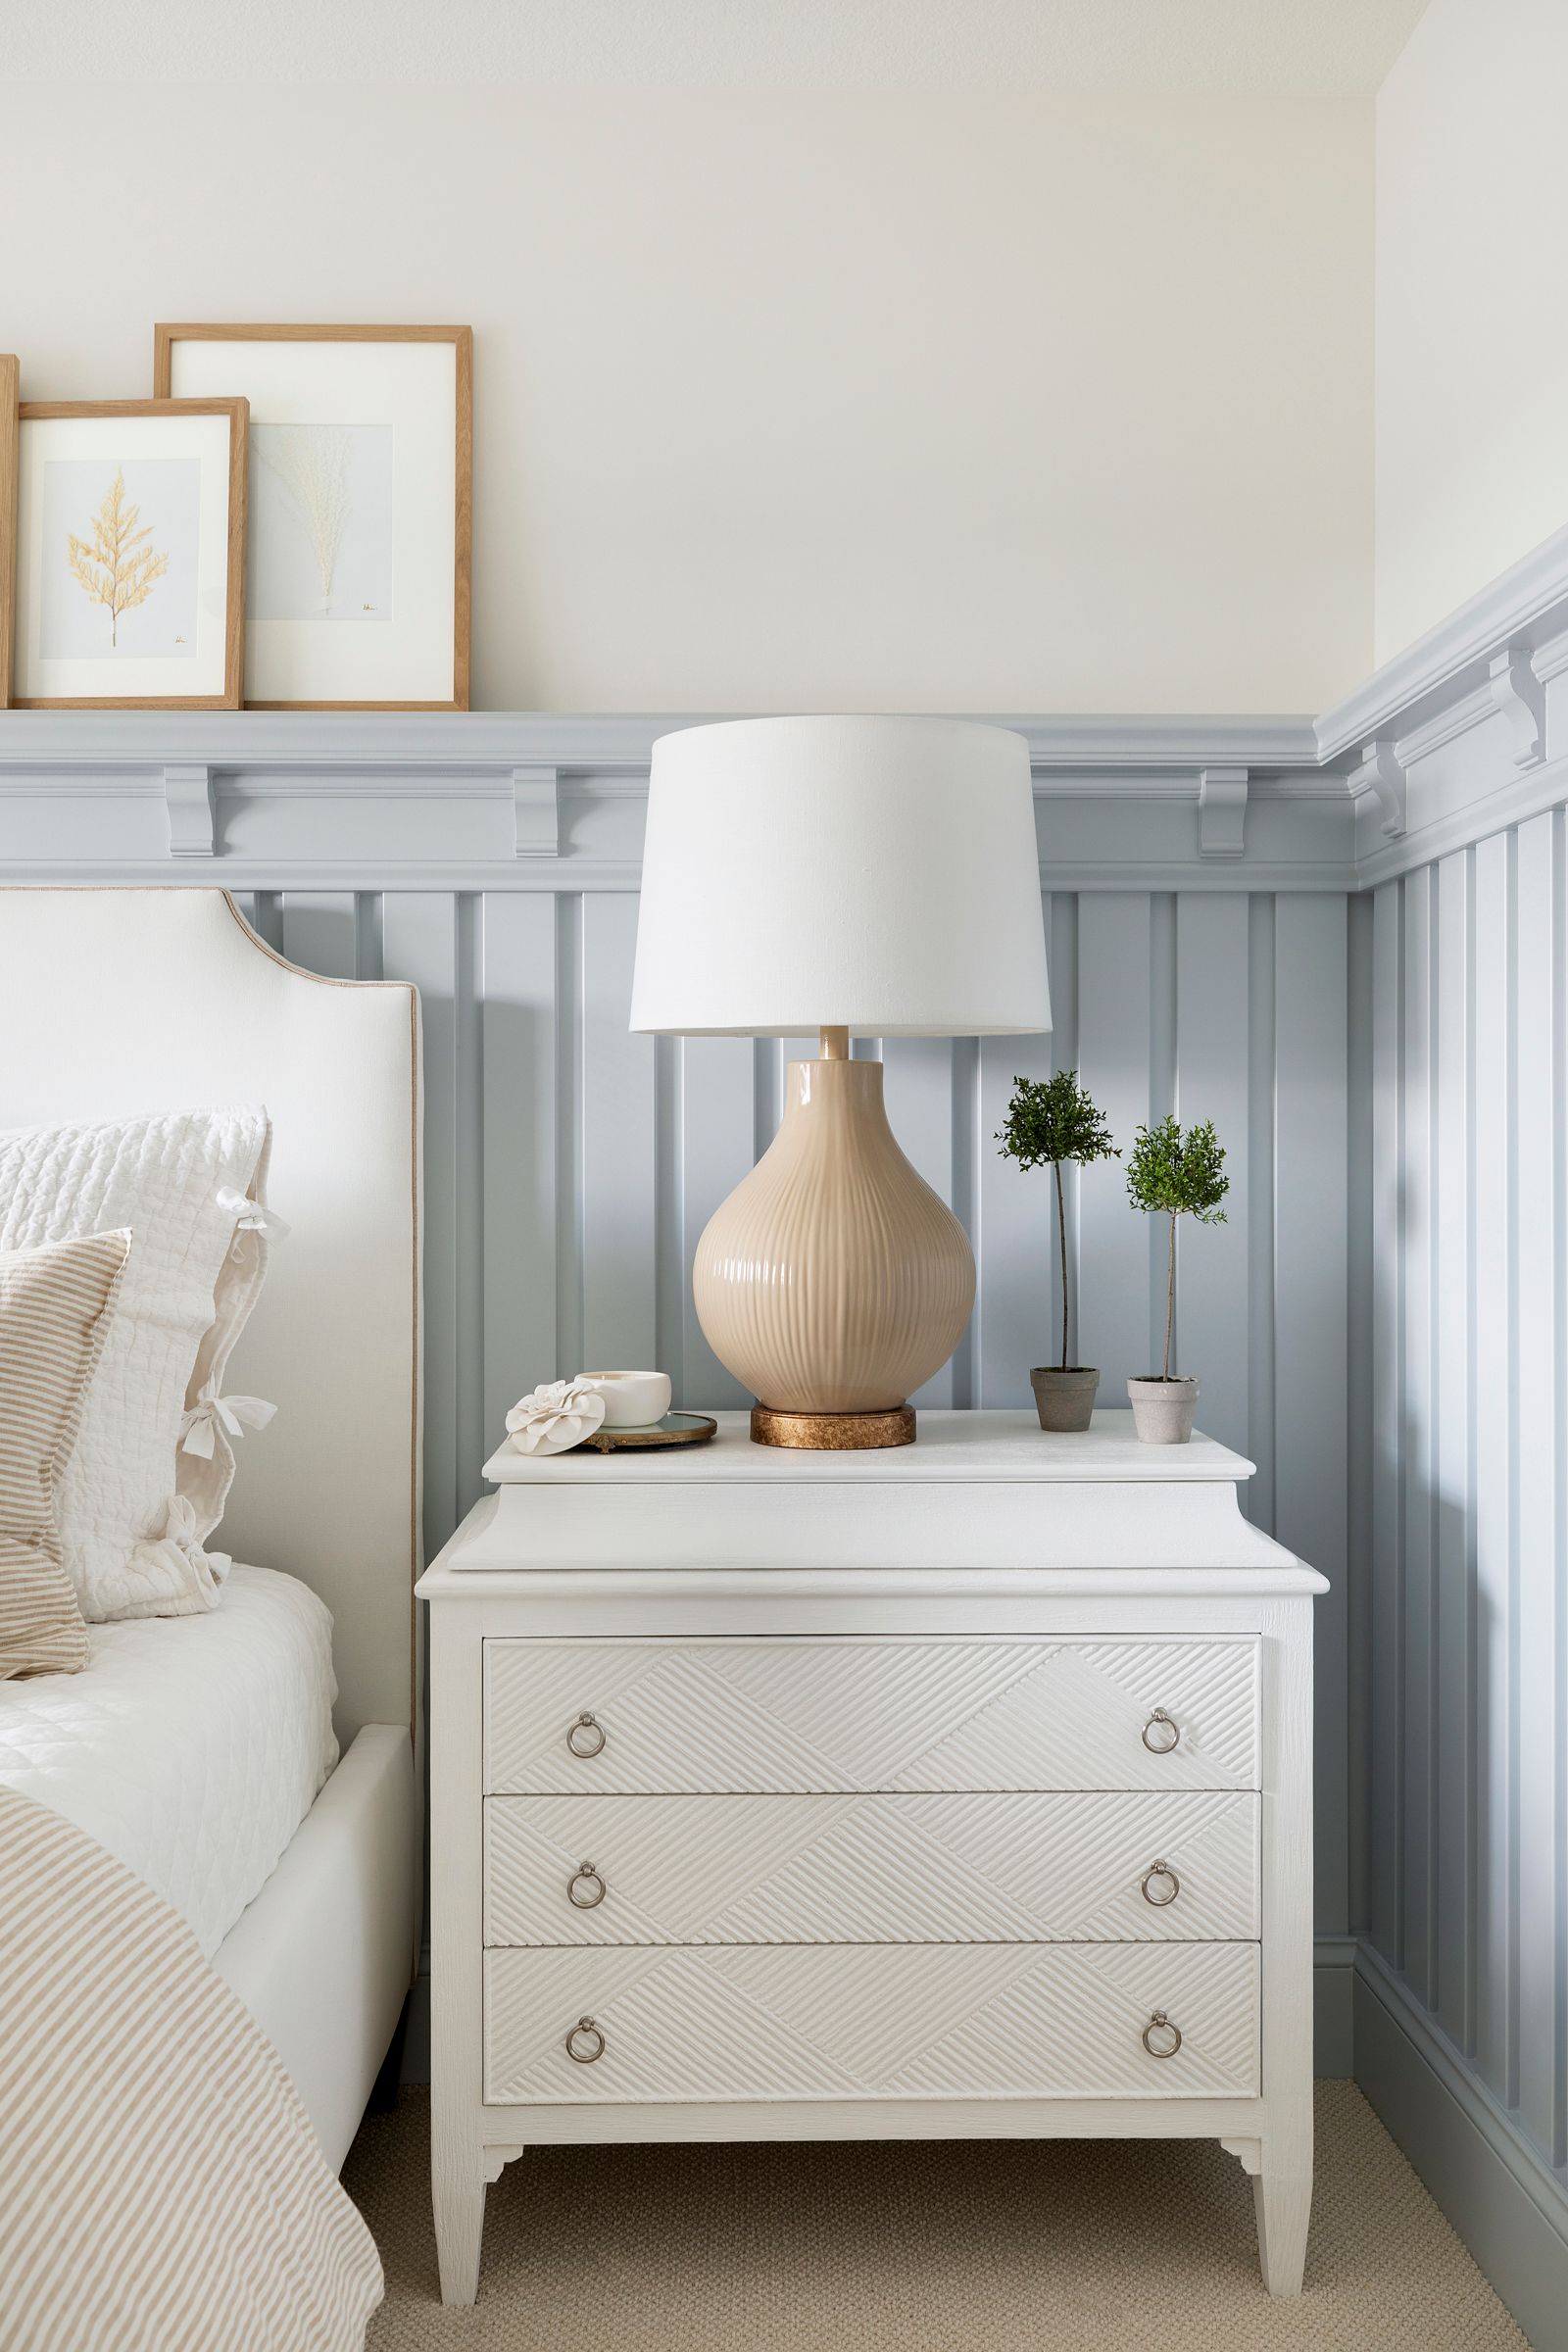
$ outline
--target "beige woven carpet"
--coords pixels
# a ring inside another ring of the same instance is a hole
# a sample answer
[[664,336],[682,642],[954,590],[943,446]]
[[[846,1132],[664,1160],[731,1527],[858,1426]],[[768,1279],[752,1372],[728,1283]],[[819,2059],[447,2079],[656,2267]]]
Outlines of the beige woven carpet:
[[1258,2284],[1250,2180],[1213,2143],[963,2142],[551,2149],[526,2154],[489,2190],[479,2301],[471,2312],[440,2308],[428,2196],[426,2093],[406,2091],[398,2113],[367,2121],[343,2175],[380,2244],[389,2299],[369,2328],[368,2352],[1519,2352],[1527,2343],[1354,2085],[1318,2084],[1317,2183],[1304,2296],[1273,2304]]

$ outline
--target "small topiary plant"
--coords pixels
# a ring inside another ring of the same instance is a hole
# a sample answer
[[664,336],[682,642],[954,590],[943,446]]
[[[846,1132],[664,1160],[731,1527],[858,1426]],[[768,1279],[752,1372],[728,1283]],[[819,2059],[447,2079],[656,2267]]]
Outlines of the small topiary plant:
[[1177,1219],[1186,1214],[1204,1224],[1227,1221],[1219,1204],[1229,1191],[1229,1179],[1222,1170],[1225,1155],[1211,1121],[1194,1122],[1185,1131],[1174,1115],[1168,1115],[1152,1128],[1141,1125],[1125,1170],[1128,1194],[1134,1209],[1169,1216],[1166,1315],[1162,1380],[1169,1381],[1174,1296]]
[[1062,1176],[1062,1162],[1085,1164],[1119,1154],[1103,1117],[1088,1093],[1079,1085],[1076,1070],[1064,1070],[1042,1082],[1016,1077],[1004,1126],[997,1135],[1004,1155],[1011,1157],[1026,1171],[1050,1164],[1054,1174],[1061,1278],[1061,1370],[1067,1370],[1069,1316],[1068,1266]]

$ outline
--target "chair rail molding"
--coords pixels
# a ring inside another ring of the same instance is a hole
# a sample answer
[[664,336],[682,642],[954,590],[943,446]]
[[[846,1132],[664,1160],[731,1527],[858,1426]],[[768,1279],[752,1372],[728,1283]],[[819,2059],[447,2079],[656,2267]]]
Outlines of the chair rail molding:
[[[647,777],[654,741],[703,714],[148,712],[0,712],[0,873],[14,881],[216,880],[237,889],[635,890],[638,885]],[[1310,720],[1287,717],[1001,717],[1030,745],[1042,866],[1053,888],[1343,891],[1352,886],[1353,811],[1345,777],[1321,771]]]

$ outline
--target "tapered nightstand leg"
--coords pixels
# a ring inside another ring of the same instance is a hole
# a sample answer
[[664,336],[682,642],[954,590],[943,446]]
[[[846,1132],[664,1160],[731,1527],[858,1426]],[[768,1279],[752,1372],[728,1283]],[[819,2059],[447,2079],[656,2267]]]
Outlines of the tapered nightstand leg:
[[1295,2297],[1301,2290],[1311,2199],[1311,2176],[1270,2169],[1265,2151],[1264,2166],[1252,2180],[1262,2280],[1271,2297]]
[[486,2187],[486,2179],[471,2149],[444,2159],[437,2149],[433,2166],[433,2201],[442,2303],[449,2306],[470,2306],[475,2302],[479,2273]]

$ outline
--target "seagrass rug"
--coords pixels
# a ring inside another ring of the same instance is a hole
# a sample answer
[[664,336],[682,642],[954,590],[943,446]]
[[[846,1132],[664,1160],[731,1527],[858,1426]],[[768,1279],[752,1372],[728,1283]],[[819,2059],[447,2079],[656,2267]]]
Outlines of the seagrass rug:
[[478,2303],[471,2311],[441,2308],[428,2196],[428,2094],[406,2089],[396,2113],[368,2118],[343,2174],[381,2249],[389,2292],[367,2336],[374,2352],[1528,2352],[1525,2339],[1354,2084],[1317,2084],[1316,2192],[1303,2296],[1272,2303],[1258,2281],[1250,2180],[1214,2143],[1000,2141],[541,2149],[509,2166],[489,2193]]

